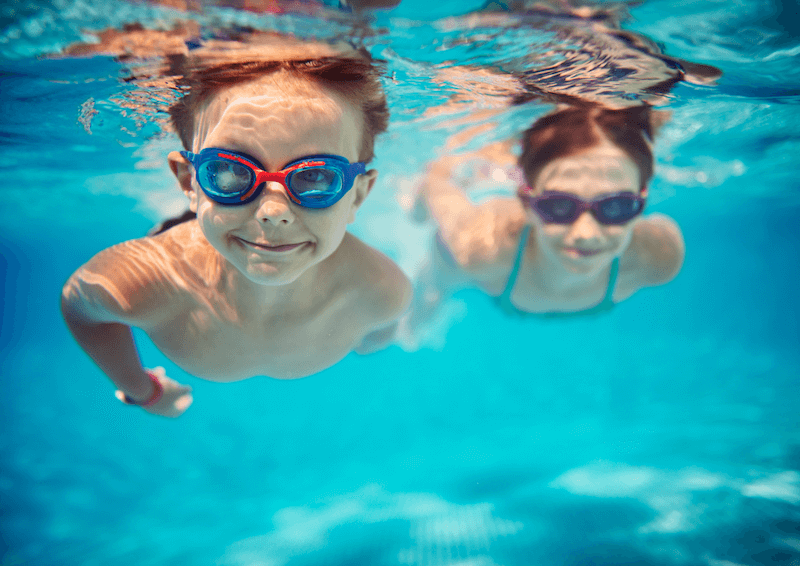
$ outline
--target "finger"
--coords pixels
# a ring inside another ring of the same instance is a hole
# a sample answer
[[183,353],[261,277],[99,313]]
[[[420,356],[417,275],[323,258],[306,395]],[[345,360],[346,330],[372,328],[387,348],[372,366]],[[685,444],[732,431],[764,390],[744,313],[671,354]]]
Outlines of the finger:
[[174,404],[175,408],[183,412],[191,405],[193,401],[193,397],[191,395],[187,395],[179,398]]
[[171,389],[177,389],[180,385],[178,382],[167,376],[163,375],[158,377],[161,384],[165,386],[170,386]]

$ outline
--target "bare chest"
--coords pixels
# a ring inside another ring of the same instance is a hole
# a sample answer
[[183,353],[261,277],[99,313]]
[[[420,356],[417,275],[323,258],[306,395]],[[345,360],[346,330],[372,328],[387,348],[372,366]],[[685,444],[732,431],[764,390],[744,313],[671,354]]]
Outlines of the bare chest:
[[480,281],[481,288],[489,294],[498,297],[505,295],[509,296],[511,304],[521,311],[533,313],[562,312],[578,312],[590,309],[610,298],[615,303],[630,297],[637,289],[634,274],[622,270],[612,275],[612,268],[605,269],[597,276],[587,280],[585,284],[555,289],[546,289],[539,282],[539,278],[532,267],[523,263],[516,275],[510,271],[500,275]]
[[301,315],[269,316],[249,318],[226,315],[204,305],[197,305],[160,327],[146,331],[156,346],[172,361],[191,374],[209,380],[222,382],[235,381],[257,376],[266,376],[282,379],[290,379],[307,376],[323,370],[339,361],[353,349],[366,332],[359,324],[357,318],[344,316],[342,308],[328,308],[312,316]]

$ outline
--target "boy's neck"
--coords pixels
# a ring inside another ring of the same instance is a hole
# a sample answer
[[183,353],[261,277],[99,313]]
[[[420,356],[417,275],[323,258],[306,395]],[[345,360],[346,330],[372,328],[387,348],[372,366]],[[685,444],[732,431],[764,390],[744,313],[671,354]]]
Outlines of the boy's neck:
[[341,262],[342,249],[350,235],[346,234],[342,243],[336,251],[320,262],[312,265],[291,283],[280,285],[264,285],[252,281],[218,252],[205,238],[196,222],[191,222],[174,228],[163,235],[175,247],[172,253],[187,262],[209,294],[222,299],[232,311],[229,316],[243,320],[267,316],[276,318],[291,312],[294,319],[298,313],[317,308],[318,304],[329,299],[332,290],[338,283],[337,265]]
[[254,282],[226,260],[222,259],[225,293],[231,306],[236,310],[243,319],[258,317],[283,318],[283,314],[291,314],[291,319],[296,319],[299,313],[318,311],[317,305],[328,300],[331,290],[336,284],[335,268],[337,251],[330,256],[311,266],[292,282],[278,285],[265,285]]

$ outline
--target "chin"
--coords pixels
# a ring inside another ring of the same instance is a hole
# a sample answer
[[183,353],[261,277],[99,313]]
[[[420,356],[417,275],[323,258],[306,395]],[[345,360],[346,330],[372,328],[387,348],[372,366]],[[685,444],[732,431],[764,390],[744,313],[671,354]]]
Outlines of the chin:
[[606,253],[602,253],[595,256],[575,257],[561,254],[561,264],[569,271],[574,273],[589,274],[595,273],[608,266],[613,258]]
[[261,266],[256,269],[249,269],[243,272],[247,279],[256,284],[266,286],[278,286],[291,284],[299,278],[305,270],[299,269],[265,269]]

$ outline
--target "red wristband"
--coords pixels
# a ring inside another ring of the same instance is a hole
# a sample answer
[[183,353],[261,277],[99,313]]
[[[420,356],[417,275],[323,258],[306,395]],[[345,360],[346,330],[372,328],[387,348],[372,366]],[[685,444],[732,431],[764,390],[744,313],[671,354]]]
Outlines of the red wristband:
[[140,402],[135,400],[123,392],[122,398],[122,402],[126,404],[140,406],[150,406],[158,402],[163,394],[163,387],[156,375],[151,372],[146,370],[148,376],[153,384],[154,388],[153,392],[147,400]]

